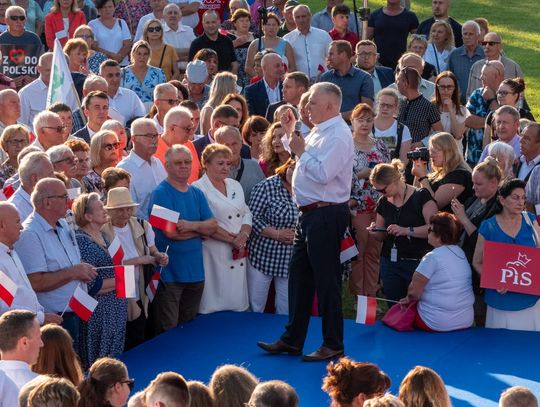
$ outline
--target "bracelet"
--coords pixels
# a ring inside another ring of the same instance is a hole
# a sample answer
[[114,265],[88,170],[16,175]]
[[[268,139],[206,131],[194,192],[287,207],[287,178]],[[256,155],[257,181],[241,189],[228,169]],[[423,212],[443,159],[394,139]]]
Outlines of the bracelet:
[[419,178],[418,179],[418,180],[420,183],[424,180],[428,179],[428,176],[423,176]]

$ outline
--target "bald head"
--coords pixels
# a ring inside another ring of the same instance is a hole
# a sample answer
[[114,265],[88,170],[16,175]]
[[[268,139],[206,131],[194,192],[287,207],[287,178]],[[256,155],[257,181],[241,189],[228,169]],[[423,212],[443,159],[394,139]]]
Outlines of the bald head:
[[[53,211],[58,212],[59,207],[58,202],[61,196],[66,195],[66,188],[63,182],[56,178],[48,177],[38,181],[31,196],[32,203],[36,212],[43,214],[44,210],[48,212]],[[61,211],[57,219],[59,219],[65,215],[65,209],[62,214]],[[63,203],[67,210],[66,201],[65,199]]]
[[494,32],[488,32],[484,37],[482,44],[484,51],[486,57],[488,61],[494,60],[498,60],[501,54],[503,48],[502,43],[502,38],[498,33]]
[[412,53],[405,53],[399,60],[398,65],[401,70],[406,67],[410,67],[416,70],[421,76],[424,69],[424,62],[423,58],[416,54]]
[[40,75],[40,79],[47,85],[49,84],[52,64],[53,56],[53,52],[47,52],[42,54],[38,61],[37,70]]
[[3,201],[5,202],[0,202],[0,242],[11,248],[18,239],[22,228],[20,221],[20,216],[15,206],[13,204]]
[[283,62],[281,58],[278,54],[273,53],[267,54],[262,58],[261,65],[264,77],[269,84],[273,85],[279,81],[283,74]]

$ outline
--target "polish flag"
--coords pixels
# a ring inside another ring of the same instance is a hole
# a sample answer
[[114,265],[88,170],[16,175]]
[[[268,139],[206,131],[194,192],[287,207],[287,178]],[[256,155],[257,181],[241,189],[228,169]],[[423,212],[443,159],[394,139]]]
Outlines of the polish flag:
[[76,198],[80,196],[82,192],[80,187],[76,187],[78,188],[73,188],[67,189],[68,199],[68,206],[71,210],[73,202]]
[[114,266],[117,298],[136,298],[135,266],[130,265],[128,266]]
[[0,201],[6,201],[15,193],[15,189],[13,184],[10,184],[6,186],[0,191]]
[[345,263],[346,261],[350,260],[359,254],[358,250],[352,237],[348,231],[346,231],[344,238],[341,240],[340,259],[341,264]]
[[370,297],[359,295],[357,297],[357,308],[356,323],[371,325],[375,324],[376,318],[376,314],[377,302],[375,297]]
[[69,302],[69,306],[75,314],[77,314],[82,320],[87,321],[89,320],[98,304],[98,301],[92,297],[79,286],[78,285],[75,291]]
[[176,232],[176,227],[181,213],[154,204],[149,218],[149,223],[154,227],[158,229],[172,233]]
[[160,279],[160,272],[158,271],[153,274],[151,279],[145,290],[145,291],[150,302],[152,302],[156,294]]
[[536,204],[535,207],[537,219],[537,223],[539,223],[540,225],[540,204]]
[[8,277],[5,273],[0,270],[0,298],[6,303],[9,308],[13,302],[15,296],[18,288],[17,284]]
[[117,235],[115,237],[108,247],[108,251],[113,261],[114,266],[115,265],[121,265],[124,257],[124,252],[119,239]]

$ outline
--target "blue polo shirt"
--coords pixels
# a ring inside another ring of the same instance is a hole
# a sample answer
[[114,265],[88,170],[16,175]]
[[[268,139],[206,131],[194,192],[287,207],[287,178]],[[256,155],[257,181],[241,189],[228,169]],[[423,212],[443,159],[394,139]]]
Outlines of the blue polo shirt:
[[340,112],[345,112],[353,110],[356,105],[361,102],[361,97],[365,97],[374,100],[374,87],[372,78],[368,73],[352,65],[351,68],[345,75],[341,76],[337,71],[333,69],[322,74],[320,78],[319,82],[330,82],[336,85],[341,89],[342,95],[342,103]]
[[[168,245],[169,264],[161,270],[161,278],[165,282],[189,283],[204,281],[204,272],[202,246],[202,240],[199,236],[185,240],[169,240],[162,231],[154,228],[156,247],[163,253]],[[213,217],[204,193],[196,187],[189,185],[187,192],[180,192],[164,179],[152,193],[148,207],[150,212],[154,204],[167,208],[180,213],[180,219],[191,221],[204,221]]]

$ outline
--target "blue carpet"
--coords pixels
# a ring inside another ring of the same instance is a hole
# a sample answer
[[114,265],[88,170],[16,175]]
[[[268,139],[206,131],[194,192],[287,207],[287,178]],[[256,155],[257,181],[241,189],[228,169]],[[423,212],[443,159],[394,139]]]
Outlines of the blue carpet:
[[[500,393],[509,386],[522,385],[529,387],[540,399],[540,333],[502,330],[474,329],[444,334],[418,332],[402,333],[394,331],[379,323],[373,326],[358,325],[348,319],[345,323],[345,337],[346,355],[357,361],[368,361],[378,364],[392,379],[392,393],[397,394],[399,383],[408,370],[418,364],[433,368],[440,374],[445,382],[455,407],[466,406],[496,407]],[[282,332],[287,317],[267,314],[225,312],[200,316],[194,321],[164,334],[122,355],[121,359],[127,364],[130,376],[136,379],[137,389],[143,389],[159,372],[170,370],[179,372],[187,379],[208,381],[216,366],[229,363],[243,365],[262,380],[279,379],[284,380],[294,386],[300,396],[300,406],[329,406],[329,399],[321,389],[326,363],[303,363],[299,357],[266,355],[256,345],[257,340],[270,341],[277,339]],[[304,352],[311,352],[321,345],[321,322],[319,318],[312,318]]]

